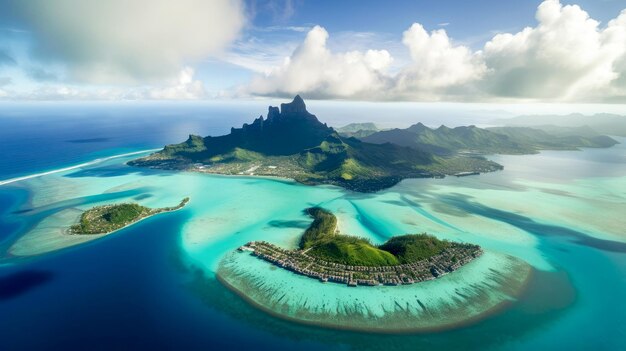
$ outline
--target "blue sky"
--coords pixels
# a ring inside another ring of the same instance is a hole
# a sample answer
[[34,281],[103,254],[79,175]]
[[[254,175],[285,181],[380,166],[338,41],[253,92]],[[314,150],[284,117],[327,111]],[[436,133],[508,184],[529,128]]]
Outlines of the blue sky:
[[[293,1],[289,15],[276,12],[262,6],[255,6],[261,9],[253,19],[254,25],[261,27],[280,25],[288,25],[297,26],[318,24],[324,26],[329,32],[349,31],[375,32],[397,34],[405,30],[414,22],[418,22],[429,28],[437,28],[439,24],[449,23],[447,29],[450,35],[460,41],[483,36],[495,31],[518,30],[526,26],[533,25],[535,12],[541,1],[533,0],[484,0],[470,1],[450,0],[428,1],[380,1],[372,0],[356,1],[352,0],[340,1],[327,1]],[[614,18],[622,9],[626,8],[626,2],[618,0],[584,0],[582,1],[561,1],[562,4],[578,4],[594,18],[604,22]],[[249,4],[255,4],[252,0]]]
[[213,1],[183,0],[175,2],[162,0],[108,1],[80,0],[34,1],[1,0],[0,5],[0,100],[166,100],[286,97],[299,93],[309,98],[325,100],[508,103],[623,103],[626,99],[626,11],[626,0],[531,1],[289,1]]

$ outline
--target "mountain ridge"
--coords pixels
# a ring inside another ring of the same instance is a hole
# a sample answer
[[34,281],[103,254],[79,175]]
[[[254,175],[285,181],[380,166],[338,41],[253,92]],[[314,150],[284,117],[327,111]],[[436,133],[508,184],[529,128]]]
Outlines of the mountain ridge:
[[269,106],[266,120],[259,116],[250,124],[244,123],[241,128],[231,128],[231,132],[225,135],[204,137],[192,135],[184,142],[165,146],[162,150],[146,157],[131,161],[128,165],[165,169],[186,170],[210,173],[240,175],[264,175],[290,178],[305,184],[331,184],[362,192],[377,191],[392,186],[404,178],[436,177],[463,172],[485,172],[503,169],[497,163],[478,157],[442,157],[425,150],[416,149],[390,143],[374,144],[351,137],[342,136],[326,124],[319,121],[316,116],[308,112],[303,99],[298,94],[292,102],[280,104],[280,108]]
[[598,134],[589,128],[575,128],[553,127],[550,132],[529,127],[500,127],[480,128],[473,125],[450,128],[444,125],[437,128],[429,128],[420,122],[404,129],[395,129],[377,132],[361,138],[364,142],[375,143],[392,143],[420,150],[426,150],[437,155],[452,155],[462,152],[472,152],[482,154],[533,154],[545,149],[566,150],[573,150],[583,147],[609,147],[614,145],[618,142],[607,136]]

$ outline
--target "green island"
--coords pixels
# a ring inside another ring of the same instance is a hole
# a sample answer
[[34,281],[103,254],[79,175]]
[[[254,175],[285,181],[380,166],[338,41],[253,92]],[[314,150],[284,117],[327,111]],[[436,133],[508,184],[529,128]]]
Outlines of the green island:
[[160,151],[148,156],[128,162],[131,166],[232,175],[287,177],[305,185],[330,184],[361,192],[373,192],[388,188],[407,178],[444,177],[448,175],[465,176],[501,170],[502,165],[484,158],[489,154],[533,154],[546,149],[569,150],[585,147],[611,147],[618,142],[609,137],[590,130],[553,128],[549,132],[532,128],[502,127],[486,129],[470,126],[429,128],[420,123],[405,129],[382,130],[370,123],[348,125],[336,130],[319,121],[316,116],[308,112],[302,98],[297,95],[291,103],[283,103],[280,108],[270,106],[265,119],[261,116],[240,128],[232,128],[229,135],[203,137],[191,134],[185,142],[166,146]]
[[270,176],[289,178],[307,185],[328,184],[340,186],[357,192],[373,192],[390,187],[407,178],[441,177],[462,172],[488,172],[501,170],[502,166],[479,155],[436,155],[426,150],[419,150],[390,143],[377,144],[362,141],[353,137],[342,136],[306,110],[305,102],[297,95],[292,102],[281,104],[281,108],[270,106],[266,119],[261,116],[249,124],[245,124],[240,128],[231,128],[231,134],[204,137],[192,135],[183,143],[165,146],[163,150],[148,156],[128,162],[132,166],[174,170],[193,171],[216,174]]
[[253,255],[284,269],[325,282],[333,282],[346,284],[350,286],[364,285],[369,286],[411,284],[434,279],[453,271],[484,253],[478,245],[456,243],[438,239],[433,236],[425,234],[412,234],[393,237],[381,245],[375,246],[367,239],[336,233],[337,219],[331,212],[316,206],[305,210],[314,220],[301,238],[299,250],[286,250],[265,241],[254,241],[238,248],[240,252],[251,251]]
[[70,234],[84,235],[101,234],[107,234],[115,231],[130,225],[148,217],[161,213],[175,211],[185,206],[188,202],[190,198],[186,197],[176,207],[166,207],[153,209],[133,203],[126,203],[100,206],[94,207],[84,212],[80,218],[79,223],[72,225],[69,229]]

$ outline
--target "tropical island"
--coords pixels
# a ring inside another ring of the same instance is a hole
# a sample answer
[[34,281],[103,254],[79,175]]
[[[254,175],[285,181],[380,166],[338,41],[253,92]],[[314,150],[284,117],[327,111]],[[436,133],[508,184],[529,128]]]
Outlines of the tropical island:
[[182,208],[188,203],[189,198],[185,197],[178,206],[158,208],[154,209],[133,203],[128,203],[108,205],[94,207],[82,213],[79,222],[68,229],[69,234],[83,235],[108,234],[144,219],[157,214],[174,211]]
[[368,286],[412,284],[437,278],[455,270],[484,253],[478,245],[456,243],[440,240],[433,236],[425,234],[419,234],[396,236],[379,246],[372,245],[367,239],[336,233],[337,219],[331,212],[316,206],[305,210],[314,220],[302,236],[298,250],[286,250],[265,241],[253,241],[239,248],[241,252],[251,251],[253,255],[284,269],[325,282],[333,282],[346,284],[350,286],[364,285]]
[[[216,277],[220,283],[252,306],[274,316],[294,322],[330,328],[382,333],[399,333],[443,330],[471,323],[501,311],[524,292],[532,275],[532,268],[520,259],[493,251],[483,251],[479,246],[442,241],[425,234],[395,236],[380,245],[374,245],[365,239],[337,233],[337,218],[331,212],[314,206],[306,211],[314,220],[300,238],[296,249],[288,250],[263,241],[251,242],[225,254],[218,265]],[[460,267],[460,271],[447,275]]]
[[501,170],[502,165],[484,158],[488,154],[498,153],[509,154],[529,154],[545,149],[575,149],[581,147],[609,147],[615,145],[616,141],[604,135],[577,135],[575,130],[560,136],[529,128],[506,127],[490,129],[484,129],[473,126],[450,128],[443,126],[436,129],[429,128],[420,123],[405,129],[382,130],[370,123],[351,125],[336,130],[319,121],[316,116],[308,112],[304,100],[297,95],[291,103],[283,103],[280,108],[270,106],[266,119],[261,116],[240,128],[231,128],[230,134],[215,137],[191,135],[185,142],[166,146],[160,151],[127,163],[132,166],[232,175],[273,176],[293,179],[306,185],[331,184],[360,192],[373,192],[388,188],[407,178],[443,177],[447,175],[471,175]]
[[163,150],[142,158],[127,163],[132,166],[177,170],[197,171],[216,174],[274,176],[289,178],[305,184],[331,184],[361,192],[372,192],[390,187],[407,178],[440,177],[465,171],[488,172],[502,169],[501,165],[479,156],[456,155],[438,156],[432,153],[390,143],[380,144],[367,143],[355,138],[340,136],[334,129],[319,121],[316,116],[308,112],[302,97],[296,96],[292,102],[281,104],[280,108],[270,106],[266,119],[259,117],[251,124],[244,124],[242,128],[232,128],[230,135],[203,137],[192,135],[183,143],[165,146]]

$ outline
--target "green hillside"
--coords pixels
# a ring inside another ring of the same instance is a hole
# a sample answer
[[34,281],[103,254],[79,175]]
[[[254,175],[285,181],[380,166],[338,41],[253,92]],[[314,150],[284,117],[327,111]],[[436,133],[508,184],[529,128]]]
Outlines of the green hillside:
[[475,126],[463,126],[452,128],[441,126],[435,129],[429,128],[420,123],[405,129],[395,129],[375,133],[360,139],[366,142],[379,144],[391,143],[433,153],[441,156],[454,155],[460,152],[466,152],[486,154],[532,154],[544,149],[569,150],[585,147],[609,147],[615,145],[616,141],[607,136],[591,134],[590,130],[576,129],[565,130],[554,127],[551,133],[538,129],[518,127],[500,127],[483,129]]
[[326,261],[348,265],[361,266],[380,266],[399,265],[398,259],[388,252],[380,249],[374,246],[368,241],[364,239],[356,237],[344,235],[336,235],[332,237],[323,239],[316,243],[308,253],[310,255]]
[[70,232],[76,234],[95,234],[111,232],[137,220],[143,216],[150,214],[150,209],[146,207],[130,203],[128,204],[120,204],[107,206],[95,207],[87,211],[82,214],[79,223],[70,228]]
[[425,234],[406,235],[394,237],[378,247],[366,239],[352,236],[338,234],[336,230],[337,218],[330,212],[317,206],[304,211],[313,217],[313,222],[301,237],[300,248],[306,251],[308,255],[325,261],[354,266],[385,266],[416,262],[436,255],[455,244],[437,239],[436,237]]
[[[391,187],[403,179],[408,178],[440,176],[460,172],[487,172],[502,169],[500,165],[482,158],[439,154],[430,149],[413,148],[392,143],[370,143],[355,138],[342,136],[307,111],[303,100],[297,95],[291,103],[281,104],[281,108],[269,107],[267,118],[259,117],[251,124],[245,124],[240,128],[232,128],[228,135],[203,137],[192,135],[183,143],[168,145],[161,151],[140,159],[131,161],[129,165],[155,168],[185,170],[197,170],[210,173],[240,175],[262,175],[286,177],[307,184],[332,184],[356,191],[371,192]],[[368,124],[348,128],[372,127]]]
[[384,250],[394,255],[398,259],[400,263],[406,263],[418,261],[430,257],[439,253],[451,245],[450,242],[438,240],[437,238],[426,234],[413,234],[409,235],[397,236],[392,238],[379,247],[382,250]]
[[136,222],[146,217],[160,213],[172,211],[182,208],[188,203],[189,198],[184,198],[178,206],[153,209],[133,203],[127,203],[99,206],[94,207],[82,213],[78,223],[69,228],[69,234],[104,234],[109,233]]
[[336,129],[336,130],[341,136],[348,137],[362,138],[368,136],[382,130],[375,124],[370,122],[364,123],[352,123]]
[[313,207],[304,211],[315,219],[313,222],[307,229],[301,238],[300,245],[300,249],[306,249],[310,247],[324,236],[334,235],[336,230],[337,220],[335,216],[328,211],[318,207]]

